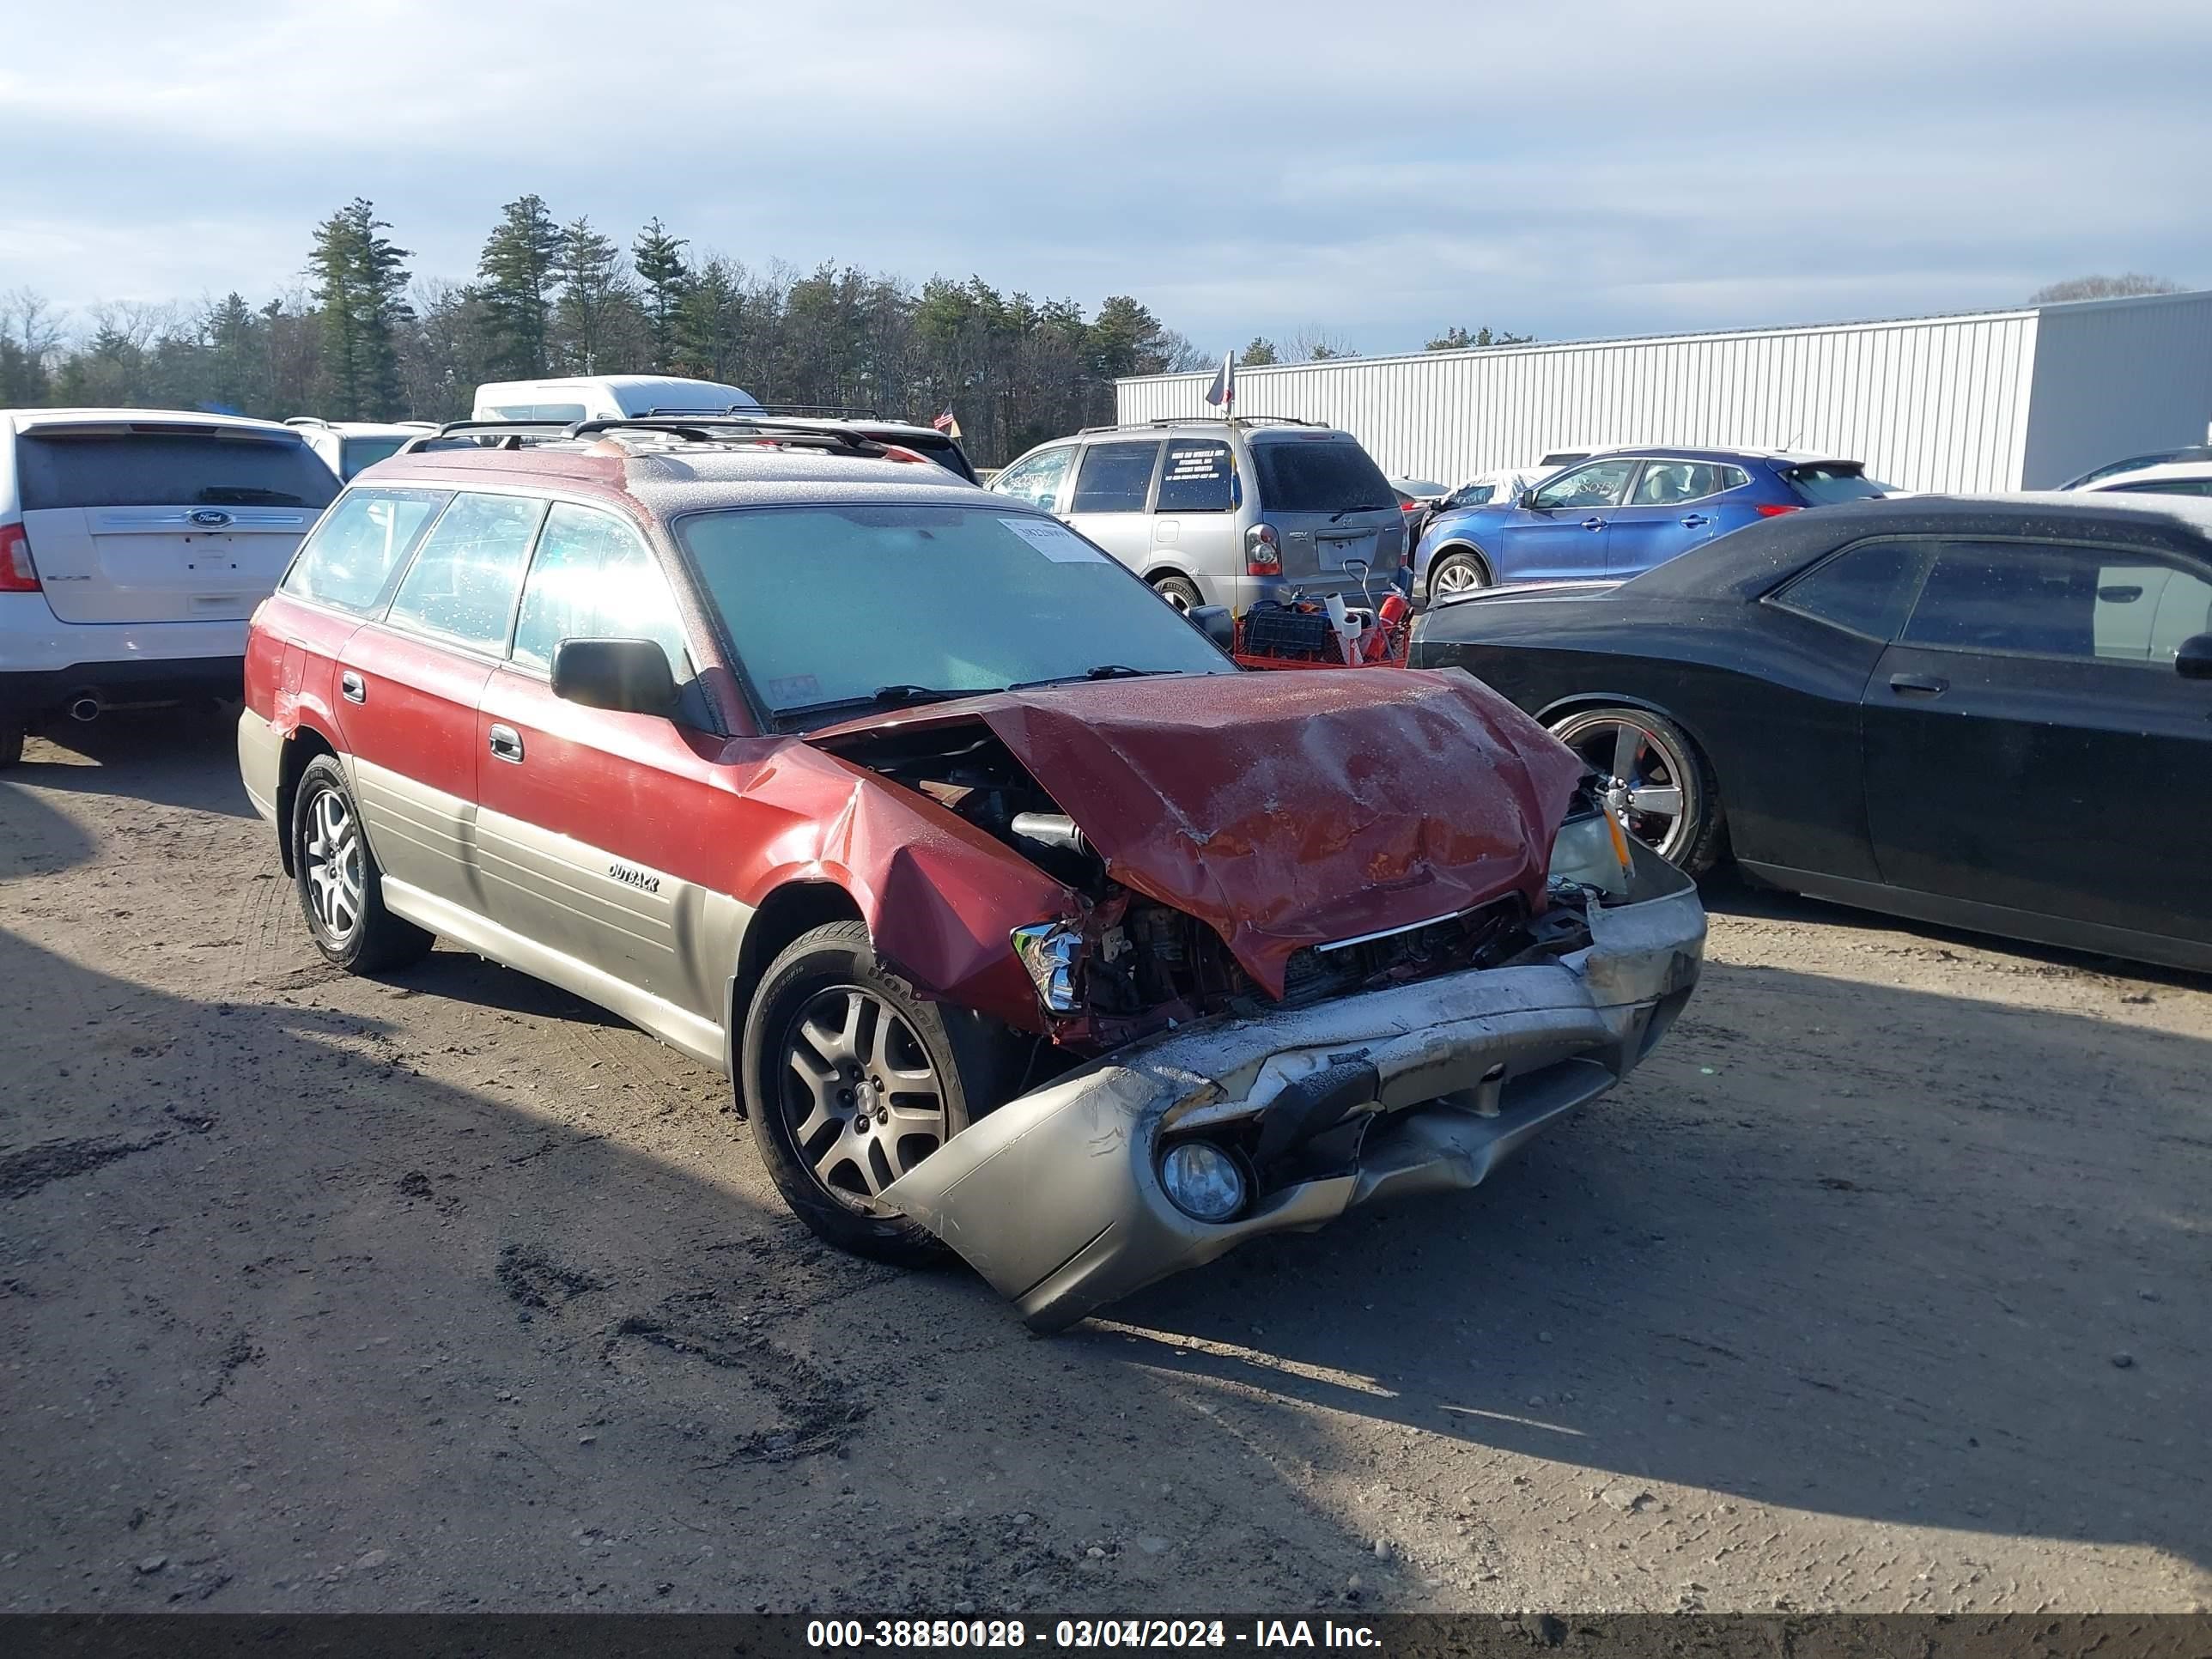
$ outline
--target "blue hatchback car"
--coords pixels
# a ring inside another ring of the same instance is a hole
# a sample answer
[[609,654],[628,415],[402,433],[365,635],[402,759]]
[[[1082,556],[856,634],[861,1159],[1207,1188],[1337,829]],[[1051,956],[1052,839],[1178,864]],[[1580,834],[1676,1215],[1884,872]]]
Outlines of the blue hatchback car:
[[1865,477],[1861,463],[1784,451],[1651,447],[1602,452],[1553,475],[1513,501],[1438,513],[1424,529],[1412,562],[1412,594],[1417,602],[1446,599],[1495,584],[1558,580],[1626,580],[1743,525],[1797,509],[1889,493]]

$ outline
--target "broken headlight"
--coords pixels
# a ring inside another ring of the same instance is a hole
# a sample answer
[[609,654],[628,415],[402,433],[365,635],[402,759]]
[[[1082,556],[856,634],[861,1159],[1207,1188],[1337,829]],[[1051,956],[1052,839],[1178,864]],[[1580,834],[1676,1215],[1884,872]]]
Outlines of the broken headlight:
[[1010,935],[1014,953],[1030,978],[1044,1010],[1056,1016],[1076,1013],[1081,1006],[1079,975],[1085,945],[1077,927],[1065,922],[1040,922],[1014,928]]
[[1625,830],[1608,809],[1602,805],[1563,823],[1555,839],[1549,867],[1549,878],[1596,889],[1615,900],[1625,900],[1629,896],[1632,865]]

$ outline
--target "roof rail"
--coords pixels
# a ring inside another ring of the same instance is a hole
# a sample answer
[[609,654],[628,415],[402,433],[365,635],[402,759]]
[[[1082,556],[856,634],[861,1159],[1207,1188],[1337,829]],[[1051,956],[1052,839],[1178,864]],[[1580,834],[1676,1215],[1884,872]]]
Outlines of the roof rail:
[[696,406],[656,406],[645,411],[645,418],[720,416],[771,416],[877,421],[883,419],[872,407],[825,404],[750,404],[703,408]]
[[570,422],[560,421],[458,420],[427,427],[419,435],[406,440],[396,453],[415,455],[435,447],[454,447],[466,441],[478,447],[508,450],[520,449],[527,440],[549,441],[566,436]]
[[1219,426],[1242,428],[1259,425],[1284,425],[1322,430],[1333,429],[1325,423],[1279,415],[1239,416],[1223,417],[1201,415],[1194,416],[1158,417],[1146,420],[1080,428],[1077,436],[1143,428],[1160,428],[1193,425]]
[[696,442],[740,441],[749,436],[796,447],[836,449],[867,457],[881,456],[900,447],[871,437],[852,428],[825,422],[799,424],[795,417],[781,420],[745,412],[742,413],[674,418],[651,416],[587,419],[569,424],[565,435],[580,439],[625,429],[651,432]]
[[288,426],[310,426],[328,427],[331,423],[324,417],[307,416],[285,417],[283,423]]

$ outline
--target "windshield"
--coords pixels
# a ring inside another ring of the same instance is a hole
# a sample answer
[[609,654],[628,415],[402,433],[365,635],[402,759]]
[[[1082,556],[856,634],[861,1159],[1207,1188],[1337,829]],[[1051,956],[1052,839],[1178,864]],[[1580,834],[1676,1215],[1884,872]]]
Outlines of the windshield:
[[197,432],[179,428],[150,428],[132,432],[23,434],[17,448],[21,506],[24,509],[209,505],[324,507],[336,496],[339,484],[326,465],[298,439]]
[[1253,443],[1252,451],[1260,485],[1261,511],[1268,513],[1339,513],[1396,507],[1397,499],[1378,466],[1357,442],[1344,439],[1285,439]]
[[871,700],[884,688],[957,695],[1061,679],[1079,680],[1099,667],[1170,673],[1232,672],[1234,667],[1206,638],[1125,568],[1055,520],[990,507],[879,504],[732,509],[684,517],[676,530],[761,702],[779,715]]
[[390,458],[409,440],[404,436],[374,438],[346,438],[341,444],[341,477],[349,481],[366,467]]

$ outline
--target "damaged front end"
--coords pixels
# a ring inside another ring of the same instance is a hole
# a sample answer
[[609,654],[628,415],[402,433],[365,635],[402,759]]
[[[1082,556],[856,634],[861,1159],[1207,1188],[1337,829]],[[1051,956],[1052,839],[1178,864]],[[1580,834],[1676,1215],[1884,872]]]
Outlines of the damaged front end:
[[1210,1019],[1133,1043],[998,1108],[897,1182],[884,1196],[958,1252],[1041,1330],[1057,1329],[1155,1279],[1206,1261],[1261,1233],[1316,1228],[1356,1205],[1415,1193],[1472,1188],[1544,1127],[1613,1086],[1646,1054],[1688,999],[1700,969],[1705,920],[1692,883],[1645,848],[1632,846],[1631,881],[1620,896],[1562,881],[1528,942],[1511,961],[1323,1000],[1302,1008]]
[[921,794],[1052,878],[1066,904],[1010,927],[1006,947],[1036,994],[1027,1028],[1050,1038],[1041,1083],[988,1112],[885,1189],[882,1200],[941,1237],[1042,1329],[1060,1328],[1118,1297],[1266,1232],[1317,1227],[1352,1206],[1402,1194],[1472,1187],[1544,1126],[1617,1083],[1647,1052],[1689,996],[1702,963],[1705,916],[1689,879],[1626,837],[1578,783],[1579,762],[1472,683],[1377,671],[1339,708],[1269,703],[1277,689],[1228,683],[1245,705],[1232,721],[1158,708],[1073,724],[1041,699],[817,736],[820,747]]

